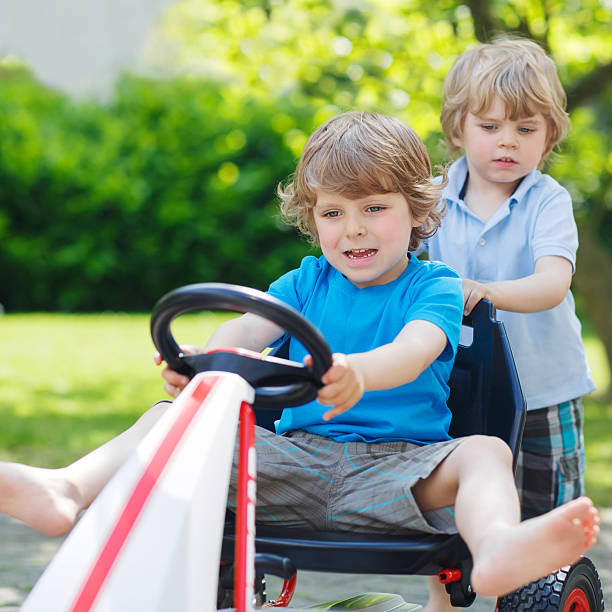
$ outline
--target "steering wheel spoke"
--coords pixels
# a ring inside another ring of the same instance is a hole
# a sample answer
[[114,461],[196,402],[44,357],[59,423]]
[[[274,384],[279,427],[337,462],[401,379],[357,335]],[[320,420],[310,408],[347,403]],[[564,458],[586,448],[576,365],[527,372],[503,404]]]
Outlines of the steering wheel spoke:
[[318,388],[322,385],[315,377],[311,369],[283,359],[270,360],[266,358],[255,358],[232,352],[214,351],[216,352],[182,356],[182,361],[191,368],[193,374],[204,371],[212,371],[216,370],[236,373],[240,375],[255,388],[264,386],[273,387],[281,387],[295,383],[302,383],[307,382],[314,385]]

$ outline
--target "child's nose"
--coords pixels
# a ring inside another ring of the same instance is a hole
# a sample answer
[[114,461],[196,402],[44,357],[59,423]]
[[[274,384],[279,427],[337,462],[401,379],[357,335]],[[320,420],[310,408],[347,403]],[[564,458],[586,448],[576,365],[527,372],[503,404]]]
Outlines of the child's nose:
[[351,215],[347,217],[345,228],[346,235],[351,237],[364,235],[366,233],[366,229],[365,224],[362,219],[358,216]]
[[518,144],[517,136],[514,130],[510,128],[506,128],[508,129],[501,130],[500,135],[499,145],[503,147],[516,148]]

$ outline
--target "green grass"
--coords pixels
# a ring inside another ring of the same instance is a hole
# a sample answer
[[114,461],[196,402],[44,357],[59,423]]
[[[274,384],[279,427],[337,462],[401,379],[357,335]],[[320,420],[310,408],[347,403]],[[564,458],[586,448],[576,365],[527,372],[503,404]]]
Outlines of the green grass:
[[610,397],[611,374],[609,370],[604,347],[597,337],[590,335],[585,338],[585,344],[589,363],[597,389],[594,393],[584,399],[585,418],[584,423],[584,432],[587,464],[586,477],[586,488],[587,492],[599,506],[612,507],[612,471],[610,467],[612,463],[612,403],[605,399]]
[[585,402],[585,423],[584,430],[587,466],[586,473],[586,492],[593,498],[597,505],[608,507],[612,507],[612,472],[610,468],[612,464],[612,404],[601,402],[588,398]]
[[[99,445],[129,426],[153,403],[165,396],[158,368],[153,363],[154,347],[150,339],[148,315],[117,314],[110,313],[96,315],[31,314],[0,316],[0,424],[0,459],[20,461],[51,467],[64,465]],[[224,315],[205,313],[180,317],[172,326],[178,343],[203,343]]]
[[[126,428],[155,401],[165,396],[158,368],[153,363],[154,348],[150,339],[148,315],[105,313],[90,315],[38,314],[4,315],[0,319],[0,459],[18,461],[51,467],[61,466],[76,459]],[[611,382],[603,346],[596,337],[588,336],[585,342],[591,367],[599,391],[585,399],[585,434],[587,453],[587,491],[599,505],[612,507],[612,404],[602,399]],[[173,331],[179,343],[203,343],[226,314],[205,313],[183,316],[173,323]]]

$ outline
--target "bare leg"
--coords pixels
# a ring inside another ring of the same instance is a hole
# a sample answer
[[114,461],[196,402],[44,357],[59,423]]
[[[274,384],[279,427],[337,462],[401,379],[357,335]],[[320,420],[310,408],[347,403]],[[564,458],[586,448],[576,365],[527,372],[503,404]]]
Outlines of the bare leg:
[[574,500],[542,516],[520,523],[519,503],[511,468],[511,454],[505,443],[495,437],[473,436],[457,447],[433,473],[414,487],[414,494],[422,510],[432,510],[454,503],[457,528],[472,552],[474,563],[471,580],[474,591],[485,596],[499,596],[550,573],[564,565],[572,563],[587,549],[595,543],[599,530],[599,516],[588,497]]
[[428,576],[429,594],[429,598],[423,612],[457,612],[458,608],[452,606],[450,602],[450,597],[444,585],[440,583],[437,576]]
[[168,405],[164,402],[155,405],[140,417],[132,427],[69,466],[57,469],[47,469],[14,463],[0,463],[0,512],[7,514],[48,536],[59,536],[68,533],[80,511],[88,506],[157,421]]

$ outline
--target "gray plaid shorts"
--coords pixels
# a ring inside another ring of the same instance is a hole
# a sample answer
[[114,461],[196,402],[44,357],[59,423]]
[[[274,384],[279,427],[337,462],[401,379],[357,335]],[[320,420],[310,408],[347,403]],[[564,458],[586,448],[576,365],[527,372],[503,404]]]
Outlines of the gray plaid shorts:
[[[258,524],[277,525],[321,531],[357,531],[373,533],[405,533],[417,531],[437,534],[456,533],[453,508],[446,508],[423,514],[418,507],[412,493],[412,488],[418,480],[425,478],[464,440],[458,439],[421,446],[402,441],[377,443],[355,442],[338,442],[328,438],[302,431],[292,431],[280,436],[262,428],[256,427],[257,478],[257,519]],[[236,459],[230,484],[228,507],[235,507],[236,489]]]
[[528,411],[526,417],[526,422],[517,464],[516,481],[521,501],[522,518],[525,519],[545,513],[562,504],[584,494],[585,453],[582,427],[583,419],[583,408],[581,397],[560,404]]

